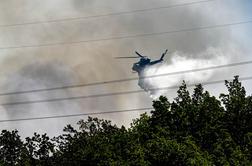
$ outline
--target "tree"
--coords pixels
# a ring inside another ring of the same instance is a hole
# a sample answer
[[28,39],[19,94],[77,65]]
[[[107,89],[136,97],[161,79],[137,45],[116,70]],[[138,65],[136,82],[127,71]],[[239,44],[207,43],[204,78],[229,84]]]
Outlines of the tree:
[[3,130],[0,136],[0,164],[3,165],[15,165],[21,161],[21,158],[23,154],[24,147],[17,130],[10,131],[4,130]]
[[178,96],[171,103],[166,97],[162,96],[157,100],[153,101],[153,111],[149,114],[145,113],[133,121],[130,127],[127,129],[123,126],[119,127],[106,120],[90,117],[86,120],[82,120],[78,122],[79,128],[75,129],[71,125],[67,125],[64,129],[64,134],[54,138],[50,139],[46,134],[42,135],[36,133],[31,138],[29,137],[22,141],[16,130],[12,131],[2,131],[0,138],[0,165],[126,165],[136,165],[140,166],[157,165],[252,165],[252,96],[247,96],[245,89],[239,81],[237,76],[233,81],[226,81],[225,84],[228,90],[228,94],[221,94],[219,100],[203,89],[202,85],[197,84],[191,96],[184,81],[178,90]]

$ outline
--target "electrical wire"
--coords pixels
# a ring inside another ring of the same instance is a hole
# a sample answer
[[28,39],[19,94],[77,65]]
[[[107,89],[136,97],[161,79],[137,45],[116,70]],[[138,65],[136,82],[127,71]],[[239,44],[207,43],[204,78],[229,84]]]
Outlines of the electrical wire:
[[[146,91],[143,90],[136,90],[132,91],[127,91],[110,93],[98,94],[81,96],[67,97],[58,98],[48,99],[39,100],[27,101],[9,102],[5,103],[1,103],[0,105],[5,106],[25,105],[28,104],[46,103],[63,101],[67,101],[83,99],[92,98],[104,97],[121,95],[130,94],[142,93]],[[177,89],[181,86],[168,86],[170,87],[166,87],[154,88],[148,90],[150,91],[163,90],[176,89]],[[216,81],[212,81],[200,83],[200,84],[205,85],[215,84],[222,83],[226,80],[218,80]],[[240,80],[251,80],[252,78],[252,76],[248,76],[250,77],[242,77],[238,79]],[[191,87],[196,85],[195,83],[193,84],[188,84],[188,87]]]
[[87,116],[103,114],[121,113],[128,112],[132,112],[139,111],[150,110],[154,108],[148,107],[146,108],[137,108],[133,109],[119,110],[114,111],[98,112],[83,113],[75,114],[62,115],[50,116],[37,117],[27,118],[22,118],[12,119],[0,120],[0,123],[9,122],[23,121],[38,120],[48,119],[63,118],[74,117],[83,116]]
[[0,27],[13,27],[18,26],[33,25],[38,24],[53,23],[71,21],[76,21],[80,20],[97,18],[104,17],[116,16],[129,14],[140,13],[144,12],[160,10],[172,8],[179,7],[188,6],[196,4],[204,3],[214,1],[216,0],[202,0],[200,1],[196,1],[185,3],[177,4],[166,6],[157,7],[142,9],[133,10],[129,11],[116,12],[112,13],[102,14],[87,16],[78,17],[66,18],[50,20],[42,21],[26,22],[22,23],[8,24],[4,24],[0,25]]
[[198,27],[188,28],[177,30],[168,31],[158,32],[148,33],[136,34],[121,36],[114,36],[105,38],[95,39],[84,40],[76,41],[65,42],[51,43],[39,44],[29,45],[11,46],[4,47],[0,47],[0,50],[20,49],[27,48],[32,48],[45,47],[54,46],[69,45],[73,45],[86,43],[97,42],[105,41],[118,40],[136,38],[153,36],[157,36],[161,35],[178,33],[185,32],[191,32],[201,30],[213,29],[226,27],[238,25],[247,24],[252,23],[252,20],[246,20],[248,21],[243,21],[230,23],[213,25],[205,26]]
[[[87,113],[71,114],[64,115],[46,116],[38,117],[24,118],[10,119],[0,120],[0,123],[11,122],[23,121],[38,120],[50,119],[63,118],[73,117],[84,116],[99,115],[104,114],[121,113],[128,112],[141,111],[145,111],[153,109],[152,107],[148,107],[144,108],[137,108],[133,109],[119,110],[114,111],[96,112]],[[216,84],[219,83],[223,82],[223,80],[219,81],[215,81],[202,83],[202,85]],[[239,80],[244,81],[244,80],[248,80],[252,79],[252,77],[242,77],[244,78],[239,78]],[[188,85],[188,87],[193,86],[195,85],[190,84],[192,85]]]
[[[27,48],[36,47],[40,47],[60,45],[73,44],[111,40],[115,40],[122,39],[149,36],[167,34],[200,30],[217,28],[230,26],[251,23],[252,19],[248,21],[245,21],[233,23],[224,24],[198,27],[172,31],[161,32],[140,34],[114,37],[98,39],[81,41],[67,42],[54,43],[34,45],[13,46],[9,47],[0,47],[0,49],[6,50],[7,49]],[[162,7],[143,9],[121,12],[104,14],[91,16],[77,17],[73,18],[59,19],[46,21],[28,22],[24,23],[12,24],[0,25],[0,27],[8,27],[28,25],[36,24],[49,23],[61,22],[66,21],[72,21],[86,19],[119,15],[137,13],[149,11],[153,10],[157,10],[190,5],[207,2],[213,1],[215,0],[204,0],[202,1],[192,2],[183,4],[179,4]],[[4,120],[0,120],[0,123],[7,122],[23,121],[34,120],[38,120],[58,118],[62,118],[82,116],[104,114],[118,113],[127,112],[139,111],[150,110],[154,108],[149,107],[147,108],[137,108],[133,109],[121,110],[102,112],[96,112],[75,114],[48,116],[39,117],[25,118],[12,119]],[[137,93],[145,92],[142,90],[137,90],[135,91],[129,91],[112,93],[82,96],[63,98],[50,99],[44,100],[26,101],[20,102],[6,103],[0,104],[4,106],[11,105],[15,105],[30,104],[50,102],[63,101],[80,99],[101,97],[119,95]],[[102,82],[92,83],[86,84],[57,87],[45,89],[39,89],[24,91],[5,93],[0,94],[0,96],[8,95],[29,93],[45,91],[57,90],[62,89],[79,87],[97,85],[135,80],[139,79],[138,77],[136,78],[132,78]],[[140,77],[142,79],[172,75],[200,71],[221,68],[233,66],[243,65],[252,63],[252,61],[247,61],[245,62],[235,63],[224,65],[209,67],[205,68],[182,71],[175,72],[152,76]],[[180,87],[178,86],[169,87],[155,88],[149,90],[160,90],[175,89]],[[214,81],[201,83],[203,85],[207,85],[221,83],[225,80]],[[251,80],[252,76],[250,77],[245,77],[239,79],[241,80]],[[188,87],[195,86],[195,84],[189,84]]]
[[36,89],[21,91],[12,92],[0,93],[0,96],[14,95],[32,93],[48,91],[61,90],[73,88],[77,88],[91,86],[99,85],[103,85],[107,84],[124,82],[128,81],[132,81],[140,79],[146,79],[158,77],[168,76],[182,74],[193,72],[203,71],[207,70],[224,68],[227,67],[231,67],[250,64],[252,63],[252,59],[251,61],[247,61],[235,63],[225,64],[223,65],[213,66],[202,68],[187,70],[173,72],[160,74],[147,76],[139,77],[135,77],[131,78],[121,79],[106,81],[98,82],[83,84],[69,85],[58,87],[47,88],[41,89]]

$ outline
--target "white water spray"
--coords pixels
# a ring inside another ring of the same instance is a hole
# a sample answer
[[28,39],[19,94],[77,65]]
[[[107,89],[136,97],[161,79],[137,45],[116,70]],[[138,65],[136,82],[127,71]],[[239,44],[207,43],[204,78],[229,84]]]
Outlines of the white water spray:
[[194,56],[190,55],[179,52],[176,52],[171,55],[170,64],[166,63],[158,65],[153,66],[145,69],[143,79],[139,79],[139,86],[143,89],[150,94],[151,97],[155,99],[161,95],[165,95],[168,90],[160,89],[160,88],[176,86],[180,84],[183,79],[188,83],[199,83],[207,80],[214,74],[214,70],[207,70],[198,72],[194,72],[184,73],[173,75],[164,75],[167,73],[197,69],[204,68],[212,66],[216,66],[228,63],[228,60],[222,50],[217,49],[213,48],[210,48],[203,52],[196,57],[203,57],[197,59],[193,58],[189,58]]

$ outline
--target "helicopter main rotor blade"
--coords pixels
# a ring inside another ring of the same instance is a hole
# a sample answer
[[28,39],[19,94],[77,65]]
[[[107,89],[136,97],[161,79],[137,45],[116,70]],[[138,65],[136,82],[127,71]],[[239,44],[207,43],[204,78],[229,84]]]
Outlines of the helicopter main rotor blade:
[[114,57],[117,59],[130,58],[140,58],[138,57]]
[[148,56],[143,56],[139,53],[136,51],[135,52],[139,57],[144,58],[142,57],[146,57]]
[[136,51],[134,52],[140,57],[144,57]]

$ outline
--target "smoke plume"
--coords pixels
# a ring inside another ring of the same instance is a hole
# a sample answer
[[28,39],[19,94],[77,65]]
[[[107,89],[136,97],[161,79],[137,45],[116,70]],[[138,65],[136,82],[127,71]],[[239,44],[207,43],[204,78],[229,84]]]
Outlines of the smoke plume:
[[[139,86],[147,92],[148,92],[153,99],[155,99],[161,95],[166,95],[169,87],[180,85],[182,80],[186,81],[187,84],[195,84],[203,82],[209,80],[216,72],[212,70],[207,70],[203,71],[193,72],[170,75],[165,76],[165,74],[175,72],[204,68],[208,67],[221,65],[229,63],[231,58],[227,58],[227,54],[228,56],[233,58],[241,54],[241,53],[236,50],[229,49],[227,50],[222,50],[221,48],[217,48],[209,47],[206,51],[199,53],[196,55],[190,55],[179,51],[175,52],[170,55],[170,63],[158,64],[151,66],[146,68],[143,75],[139,77]],[[192,57],[205,57],[203,58],[190,58]],[[222,70],[222,74],[224,74],[226,70]],[[167,90],[163,89],[167,87]]]

